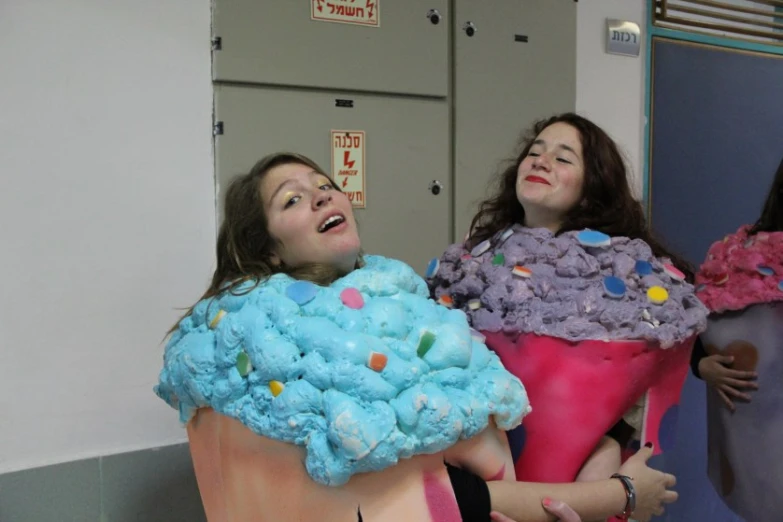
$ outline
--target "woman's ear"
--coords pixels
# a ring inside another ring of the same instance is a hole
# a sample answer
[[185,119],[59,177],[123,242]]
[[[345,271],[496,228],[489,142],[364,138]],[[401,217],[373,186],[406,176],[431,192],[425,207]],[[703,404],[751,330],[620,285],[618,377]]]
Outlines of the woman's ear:
[[280,268],[282,264],[282,262],[280,258],[276,253],[272,253],[269,258],[269,262],[272,267],[276,268]]

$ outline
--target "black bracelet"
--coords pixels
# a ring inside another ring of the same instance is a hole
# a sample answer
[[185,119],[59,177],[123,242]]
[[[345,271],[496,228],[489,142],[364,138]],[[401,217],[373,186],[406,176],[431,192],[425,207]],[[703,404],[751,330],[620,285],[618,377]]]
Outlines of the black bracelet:
[[636,506],[636,493],[631,478],[627,476],[615,473],[610,478],[615,478],[621,481],[626,492],[626,497],[627,499],[625,508],[622,514],[616,516],[622,520],[627,520],[631,517]]

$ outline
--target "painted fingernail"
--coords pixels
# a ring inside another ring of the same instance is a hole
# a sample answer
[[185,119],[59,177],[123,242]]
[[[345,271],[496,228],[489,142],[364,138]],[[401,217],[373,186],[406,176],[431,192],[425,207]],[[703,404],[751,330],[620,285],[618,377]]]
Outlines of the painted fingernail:
[[653,443],[651,442],[647,442],[644,447],[651,448],[653,447]]
[[550,498],[545,498],[543,501],[543,505],[547,507],[548,507],[551,505],[552,501]]

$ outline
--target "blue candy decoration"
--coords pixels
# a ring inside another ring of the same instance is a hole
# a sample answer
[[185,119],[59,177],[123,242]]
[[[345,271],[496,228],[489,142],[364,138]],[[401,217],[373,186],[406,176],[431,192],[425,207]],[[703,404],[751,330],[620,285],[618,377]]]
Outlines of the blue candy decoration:
[[439,269],[440,263],[438,258],[433,258],[429,263],[426,270],[426,275],[425,273],[426,278],[430,278],[434,277],[437,273]]
[[604,288],[608,296],[614,298],[622,298],[626,291],[626,286],[624,282],[619,278],[614,276],[608,276],[604,278]]
[[577,239],[583,246],[594,247],[603,247],[611,245],[611,237],[598,231],[588,230],[583,230],[577,234]]
[[306,304],[314,299],[318,292],[319,287],[313,283],[306,281],[297,281],[286,287],[286,296],[301,306]]
[[635,269],[638,275],[642,276],[646,276],[652,274],[653,270],[652,264],[646,261],[640,260],[636,261]]

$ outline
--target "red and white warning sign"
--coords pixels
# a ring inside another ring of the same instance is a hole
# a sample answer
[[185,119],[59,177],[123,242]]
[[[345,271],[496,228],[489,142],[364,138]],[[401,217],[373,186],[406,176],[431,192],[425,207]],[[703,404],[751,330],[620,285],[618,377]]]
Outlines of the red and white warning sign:
[[368,26],[379,27],[380,23],[379,18],[379,0],[311,0],[311,19],[321,21],[352,24]]
[[332,171],[335,181],[343,192],[347,195],[355,208],[366,208],[365,163],[365,131],[331,130],[332,150]]

